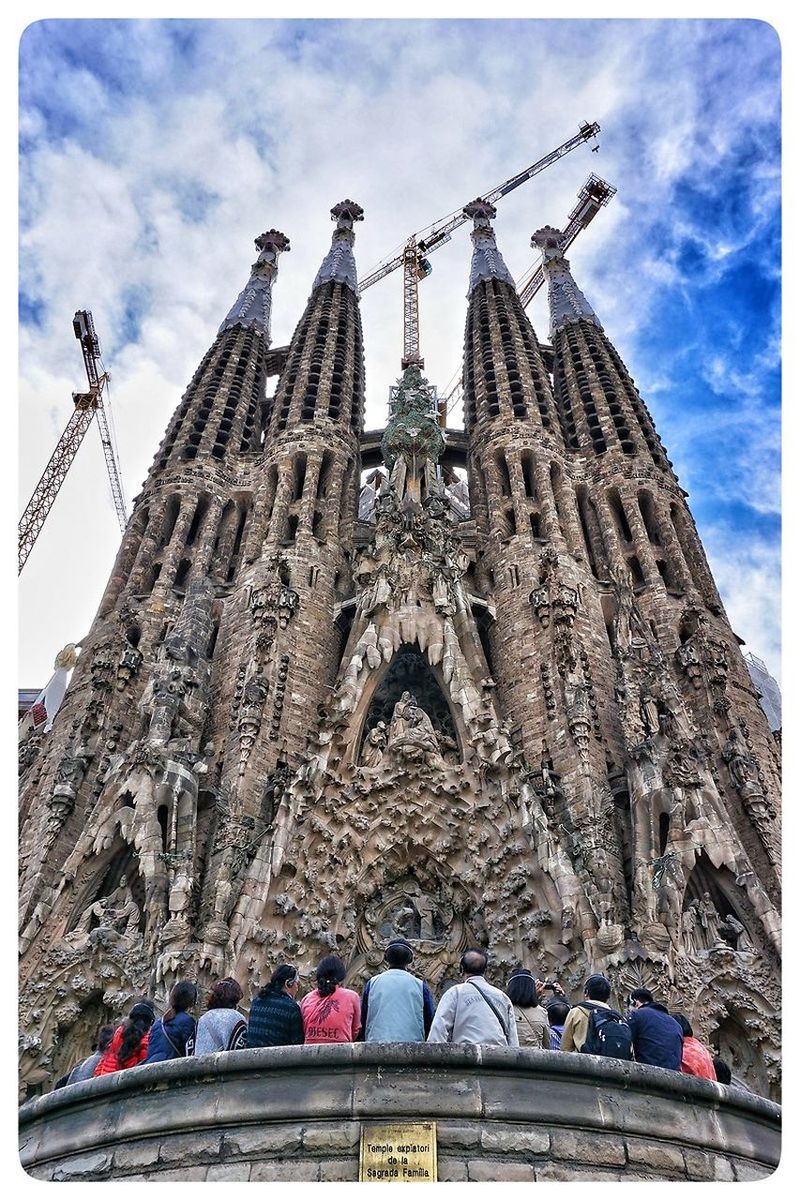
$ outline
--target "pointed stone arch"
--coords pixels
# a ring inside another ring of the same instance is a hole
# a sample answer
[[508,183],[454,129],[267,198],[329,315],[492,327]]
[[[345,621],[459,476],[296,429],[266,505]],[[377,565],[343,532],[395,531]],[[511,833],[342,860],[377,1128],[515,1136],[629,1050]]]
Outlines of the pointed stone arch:
[[459,757],[463,760],[468,735],[460,707],[453,701],[440,664],[432,664],[416,640],[401,643],[388,662],[383,662],[370,673],[351,717],[347,737],[351,761],[358,762],[365,737],[380,719],[389,725],[395,703],[399,700],[403,691],[408,690],[415,694],[419,705],[431,719],[435,729],[456,741],[459,749]]

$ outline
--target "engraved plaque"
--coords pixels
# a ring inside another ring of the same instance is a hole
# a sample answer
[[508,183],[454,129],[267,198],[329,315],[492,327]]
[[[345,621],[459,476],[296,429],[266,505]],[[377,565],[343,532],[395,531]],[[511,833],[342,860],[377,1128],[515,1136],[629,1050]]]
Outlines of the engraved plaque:
[[359,1167],[359,1182],[437,1182],[437,1151],[435,1122],[362,1125],[361,1132]]

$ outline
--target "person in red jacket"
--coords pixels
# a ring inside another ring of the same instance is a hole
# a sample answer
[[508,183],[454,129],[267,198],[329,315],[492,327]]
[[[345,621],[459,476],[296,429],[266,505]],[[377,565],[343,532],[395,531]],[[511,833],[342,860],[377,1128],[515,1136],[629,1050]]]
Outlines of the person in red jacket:
[[708,1049],[697,1039],[693,1035],[692,1027],[684,1015],[672,1013],[673,1019],[680,1025],[683,1036],[683,1044],[681,1064],[681,1073],[717,1081],[717,1077],[713,1057]]
[[150,1030],[155,1018],[154,1004],[149,999],[143,998],[134,1004],[126,1020],[116,1029],[110,1045],[103,1055],[94,1072],[95,1077],[136,1066],[146,1058]]

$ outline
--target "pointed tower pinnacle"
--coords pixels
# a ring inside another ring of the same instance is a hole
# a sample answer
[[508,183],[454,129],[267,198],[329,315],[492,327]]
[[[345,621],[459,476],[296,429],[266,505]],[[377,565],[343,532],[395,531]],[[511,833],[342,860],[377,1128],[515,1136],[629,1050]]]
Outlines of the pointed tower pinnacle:
[[289,239],[274,228],[255,239],[256,248],[260,251],[257,261],[252,265],[250,279],[219,328],[219,333],[237,326],[255,329],[262,333],[268,345],[270,341],[270,332],[273,283],[278,270],[277,260],[280,253],[290,249]]
[[543,268],[549,283],[549,301],[551,317],[550,330],[551,336],[567,325],[583,320],[591,322],[601,329],[601,324],[586,298],[573,279],[568,261],[564,256],[564,235],[553,227],[545,226],[533,234],[531,240],[532,247],[541,249],[543,254]]
[[474,246],[467,297],[471,296],[474,290],[481,281],[494,278],[506,283],[514,288],[514,281],[496,245],[494,230],[489,222],[496,216],[496,207],[479,197],[464,207],[463,211],[464,215],[473,219],[474,227],[471,237]]
[[364,216],[363,208],[351,200],[344,200],[331,209],[331,218],[338,223],[332,237],[332,245],[321,266],[312,286],[312,293],[325,282],[335,281],[343,283],[350,287],[357,297],[357,278],[353,247],[355,236],[353,226],[356,221],[363,220]]

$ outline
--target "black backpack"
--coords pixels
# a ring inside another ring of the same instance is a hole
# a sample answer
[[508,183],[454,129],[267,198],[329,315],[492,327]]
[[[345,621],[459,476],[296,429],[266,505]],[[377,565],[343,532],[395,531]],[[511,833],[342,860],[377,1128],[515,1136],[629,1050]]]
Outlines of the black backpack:
[[629,1061],[633,1060],[632,1030],[620,1013],[612,1009],[585,1003],[579,1005],[589,1013],[587,1035],[580,1052]]

